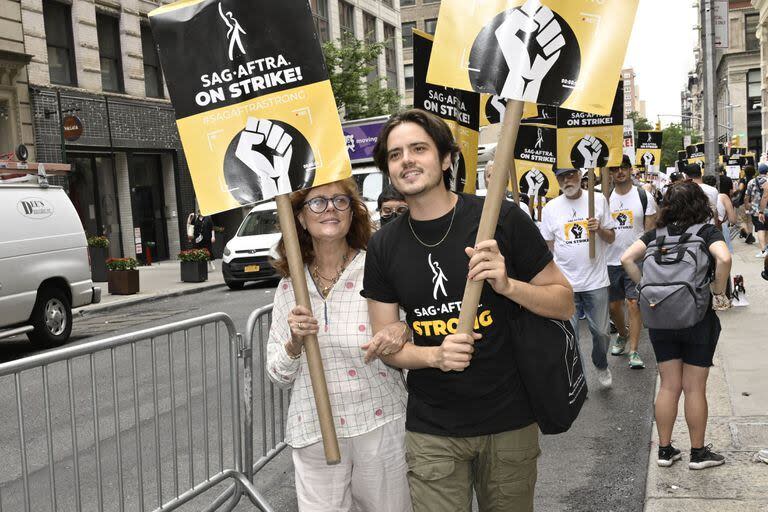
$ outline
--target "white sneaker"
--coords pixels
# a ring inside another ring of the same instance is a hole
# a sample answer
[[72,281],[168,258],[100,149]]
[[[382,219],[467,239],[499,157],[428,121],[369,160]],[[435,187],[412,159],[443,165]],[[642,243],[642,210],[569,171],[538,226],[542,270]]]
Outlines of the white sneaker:
[[768,464],[768,448],[764,449],[763,449],[758,452],[757,457],[759,460]]
[[612,375],[610,369],[606,368],[607,369],[597,369],[597,375],[598,381],[603,388],[610,388],[612,385]]
[[764,251],[762,252],[760,252],[755,255],[756,258],[765,258],[766,254],[766,252]]

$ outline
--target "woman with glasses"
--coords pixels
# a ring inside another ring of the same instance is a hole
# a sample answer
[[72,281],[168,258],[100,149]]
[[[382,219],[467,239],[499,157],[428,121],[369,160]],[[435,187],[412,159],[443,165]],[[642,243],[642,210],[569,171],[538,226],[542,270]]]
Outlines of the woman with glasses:
[[[270,378],[277,384],[292,389],[284,441],[292,447],[299,510],[316,512],[357,510],[402,512],[411,510],[404,450],[404,429],[406,392],[399,372],[383,364],[377,356],[395,353],[411,336],[405,323],[396,322],[373,338],[365,299],[361,295],[366,246],[371,235],[371,220],[354,181],[348,179],[290,194],[313,312],[295,305],[283,240],[277,246],[278,258],[273,264],[283,276],[276,291],[267,351],[266,367]],[[326,464],[303,343],[304,336],[317,334],[342,461],[333,467]]]

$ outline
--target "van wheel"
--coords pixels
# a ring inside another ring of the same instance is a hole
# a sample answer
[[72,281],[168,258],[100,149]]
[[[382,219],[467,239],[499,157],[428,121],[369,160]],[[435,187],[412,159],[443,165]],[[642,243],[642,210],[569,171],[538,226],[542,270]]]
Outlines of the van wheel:
[[244,286],[244,282],[239,281],[235,281],[225,280],[225,284],[232,290],[242,290]]
[[65,343],[70,336],[72,327],[72,317],[71,304],[65,293],[59,289],[47,287],[40,290],[32,313],[31,320],[34,330],[27,335],[32,343],[41,347],[52,347]]

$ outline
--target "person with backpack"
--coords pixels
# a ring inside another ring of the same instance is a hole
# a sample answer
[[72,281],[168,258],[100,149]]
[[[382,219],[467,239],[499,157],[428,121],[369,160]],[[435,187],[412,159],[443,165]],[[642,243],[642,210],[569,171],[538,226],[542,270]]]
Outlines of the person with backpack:
[[735,189],[732,194],[732,203],[737,212],[740,228],[739,237],[745,239],[745,243],[750,244],[755,242],[750,212],[745,207],[745,198],[747,185],[754,177],[756,172],[754,166],[748,164],[743,167],[743,177],[739,178]]
[[[621,262],[631,279],[638,283],[640,309],[656,356],[661,382],[655,405],[655,416],[659,435],[658,466],[668,467],[681,458],[681,451],[670,444],[681,392],[685,395],[685,417],[689,432],[691,446],[689,468],[696,470],[724,464],[725,458],[712,450],[712,445],[704,445],[708,411],[706,384],[721,329],[716,311],[728,309],[731,305],[725,293],[731,265],[731,255],[724,241],[722,230],[709,223],[712,214],[707,197],[697,183],[683,182],[669,187],[657,220],[657,228],[647,232],[622,255]],[[643,259],[642,271],[637,264]]]
[[759,174],[748,183],[744,200],[745,208],[750,212],[752,221],[759,245],[759,251],[755,256],[758,258],[765,258],[767,252],[766,245],[768,242],[768,226],[760,220],[760,215],[761,211],[759,207],[760,202],[768,188],[768,177],[765,176],[768,174],[768,164],[764,163],[759,163],[758,170]]
[[[642,320],[638,303],[638,295],[635,283],[629,278],[621,264],[621,257],[625,250],[645,232],[655,227],[657,208],[653,198],[644,188],[633,185],[632,178],[632,165],[628,156],[624,155],[620,167],[610,167],[610,173],[613,180],[614,188],[609,199],[611,215],[616,224],[616,240],[607,246],[606,255],[610,285],[608,290],[610,316],[618,332],[609,352],[615,357],[629,353],[629,368],[642,370],[645,366],[638,352],[639,339],[642,326]],[[625,320],[629,315],[629,325]]]

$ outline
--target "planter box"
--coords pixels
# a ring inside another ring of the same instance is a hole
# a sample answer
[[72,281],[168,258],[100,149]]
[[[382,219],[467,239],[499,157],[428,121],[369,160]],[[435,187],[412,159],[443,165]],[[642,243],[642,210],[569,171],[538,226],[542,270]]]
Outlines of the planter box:
[[139,269],[133,270],[121,270],[117,271],[109,270],[107,271],[108,283],[108,293],[116,295],[125,295],[134,294],[139,292]]
[[97,282],[107,282],[107,272],[106,261],[109,257],[109,248],[105,247],[88,247],[91,266],[91,271],[92,281]]
[[208,276],[207,261],[180,261],[181,279],[182,282],[202,282],[207,281]]

